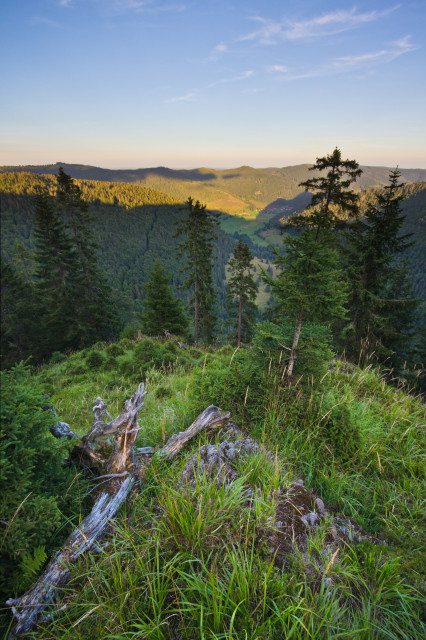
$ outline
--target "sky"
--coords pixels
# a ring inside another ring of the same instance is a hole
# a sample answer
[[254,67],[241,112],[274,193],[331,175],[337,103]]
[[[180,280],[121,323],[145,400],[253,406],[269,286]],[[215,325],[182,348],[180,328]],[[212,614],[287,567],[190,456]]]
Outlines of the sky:
[[216,168],[285,166],[312,162],[339,147],[344,157],[357,160],[359,164],[426,168],[426,1],[373,0],[356,2],[345,0],[12,0],[1,0],[0,85],[0,165],[14,165],[70,162],[113,168],[137,168],[163,166],[174,168]]

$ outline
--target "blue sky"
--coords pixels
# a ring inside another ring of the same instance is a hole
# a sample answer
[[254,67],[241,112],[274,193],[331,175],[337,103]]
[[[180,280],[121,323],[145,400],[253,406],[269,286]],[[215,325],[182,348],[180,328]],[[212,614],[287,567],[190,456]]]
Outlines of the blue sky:
[[357,159],[361,164],[426,168],[426,66],[425,61],[426,1],[373,0],[362,2],[327,0],[196,0],[2,0],[0,7],[1,35],[0,164],[37,164],[60,161],[121,168],[157,166],[226,168],[246,164],[257,167],[278,166],[310,162],[340,146],[344,156]]

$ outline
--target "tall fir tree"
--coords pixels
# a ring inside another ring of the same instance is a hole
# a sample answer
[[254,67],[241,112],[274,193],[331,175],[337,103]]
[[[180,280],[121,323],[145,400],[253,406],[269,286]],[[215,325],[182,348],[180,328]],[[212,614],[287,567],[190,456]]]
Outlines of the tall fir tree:
[[228,264],[231,272],[228,283],[227,302],[230,316],[236,329],[236,334],[237,346],[240,347],[242,340],[249,343],[252,339],[257,307],[254,302],[257,294],[257,286],[253,274],[253,256],[248,246],[240,238]]
[[409,270],[403,254],[413,244],[410,238],[412,234],[400,234],[405,217],[400,204],[404,200],[403,185],[399,180],[401,175],[397,168],[389,174],[389,184],[375,193],[375,201],[369,203],[364,218],[353,224],[347,235],[347,259],[351,293],[349,305],[350,317],[350,324],[345,333],[349,354],[356,357],[365,363],[373,353],[377,359],[400,372],[404,361],[410,357],[410,344],[415,329],[416,313],[419,301],[415,298],[409,278]]
[[316,159],[316,163],[309,169],[320,172],[327,171],[326,176],[318,176],[299,184],[314,194],[310,203],[301,214],[292,217],[286,226],[295,228],[302,233],[294,238],[288,237],[285,241],[285,255],[277,254],[276,264],[281,267],[282,273],[276,280],[264,273],[263,278],[270,286],[276,298],[276,305],[284,315],[290,317],[294,324],[294,333],[291,347],[287,347],[289,354],[288,358],[287,379],[291,383],[297,355],[303,322],[315,322],[330,324],[336,320],[345,316],[346,288],[340,266],[336,231],[345,225],[345,218],[355,218],[359,215],[358,196],[349,189],[352,183],[361,175],[362,171],[355,160],[343,160],[340,149],[335,148],[332,154]]
[[138,318],[141,320],[143,330],[150,335],[158,336],[165,330],[178,335],[185,334],[188,324],[188,319],[185,314],[182,301],[174,296],[170,286],[170,275],[166,273],[164,267],[158,260],[150,274],[150,279],[145,286],[146,294],[142,313],[137,313]]
[[187,257],[188,262],[185,270],[188,275],[184,286],[192,290],[191,308],[194,319],[194,345],[198,346],[199,337],[203,337],[208,342],[212,342],[216,321],[215,309],[216,299],[216,292],[214,287],[212,274],[213,266],[213,244],[217,236],[216,232],[218,213],[208,211],[198,200],[194,202],[193,198],[188,198],[186,205],[188,216],[177,223],[176,237],[184,236],[184,240],[179,244],[178,255]]

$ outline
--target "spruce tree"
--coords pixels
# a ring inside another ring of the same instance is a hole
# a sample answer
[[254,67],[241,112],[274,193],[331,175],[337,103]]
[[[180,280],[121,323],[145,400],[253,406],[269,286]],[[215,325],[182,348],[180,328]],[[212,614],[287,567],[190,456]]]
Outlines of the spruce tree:
[[352,192],[349,188],[363,172],[355,160],[343,160],[340,149],[336,147],[332,154],[316,159],[316,163],[311,167],[309,171],[328,171],[326,175],[312,178],[299,184],[309,192],[314,192],[310,203],[301,214],[292,217],[288,225],[301,228],[311,227],[315,228],[317,237],[323,229],[334,229],[344,226],[345,218],[355,218],[359,215],[358,195]]
[[237,346],[240,347],[243,338],[247,343],[252,339],[256,310],[257,308],[254,302],[257,294],[257,286],[253,276],[253,257],[248,246],[239,239],[232,256],[228,263],[231,273],[228,283],[227,301],[230,315],[237,327],[236,335],[237,339]]
[[186,256],[188,262],[185,270],[188,275],[184,286],[192,290],[191,307],[194,319],[194,345],[198,346],[199,337],[202,336],[209,343],[213,337],[216,320],[214,309],[216,301],[216,294],[213,284],[212,272],[213,268],[213,243],[216,238],[216,228],[218,224],[218,213],[207,211],[205,206],[198,201],[194,202],[193,198],[188,198],[186,206],[189,215],[177,224],[176,238],[182,236],[186,237],[179,245],[178,256]]
[[146,292],[146,298],[143,305],[143,312],[137,314],[142,323],[143,330],[150,335],[160,335],[165,330],[178,335],[185,333],[188,325],[188,319],[185,314],[182,301],[174,296],[170,286],[170,275],[165,270],[160,261],[156,261],[153,269],[150,274],[150,279],[145,286]]
[[340,266],[337,237],[335,232],[345,224],[345,218],[356,218],[359,212],[358,197],[348,188],[363,173],[355,160],[343,160],[340,149],[336,148],[332,154],[319,158],[310,170],[327,171],[326,175],[313,178],[299,184],[314,194],[310,203],[302,213],[292,217],[286,226],[302,231],[300,235],[294,238],[288,237],[285,241],[285,255],[277,253],[276,264],[282,268],[281,274],[276,280],[264,273],[263,278],[270,286],[276,298],[276,305],[283,315],[291,318],[294,324],[294,333],[291,347],[285,347],[289,350],[287,379],[291,382],[303,323],[308,321],[329,324],[345,316],[346,288]]
[[400,234],[405,217],[401,209],[401,203],[405,197],[402,188],[404,184],[399,182],[401,173],[396,169],[390,173],[389,184],[375,193],[375,200],[369,203],[364,218],[353,225],[348,234],[347,253],[351,293],[349,306],[351,322],[346,331],[349,353],[365,362],[373,352],[379,361],[397,369],[401,370],[403,362],[409,355],[409,348],[415,325],[418,302],[414,296],[404,255],[407,249],[413,244],[410,238],[412,234]]

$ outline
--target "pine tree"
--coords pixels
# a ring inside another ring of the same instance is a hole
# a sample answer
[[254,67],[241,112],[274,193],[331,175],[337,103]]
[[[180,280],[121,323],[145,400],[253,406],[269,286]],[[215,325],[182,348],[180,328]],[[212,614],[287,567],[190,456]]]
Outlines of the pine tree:
[[359,212],[358,196],[349,190],[350,185],[361,175],[362,171],[355,160],[343,160],[339,149],[335,148],[332,154],[319,158],[310,170],[327,171],[326,176],[319,176],[300,183],[306,190],[314,193],[311,202],[301,214],[292,217],[286,226],[295,228],[303,232],[296,238],[288,237],[285,241],[286,255],[277,254],[276,263],[283,269],[281,274],[276,281],[264,272],[263,278],[270,286],[276,298],[275,306],[285,315],[291,317],[294,323],[294,334],[291,348],[287,347],[289,354],[287,374],[287,380],[291,382],[303,323],[307,321],[311,322],[330,323],[345,316],[344,305],[347,299],[346,289],[339,263],[338,244],[335,232],[345,224],[345,217],[356,218]]
[[401,209],[401,203],[405,197],[402,190],[403,184],[399,182],[400,172],[396,169],[390,173],[389,184],[375,193],[375,201],[369,203],[364,219],[356,222],[351,228],[348,234],[348,265],[351,286],[350,309],[351,324],[346,331],[350,353],[359,357],[364,361],[373,353],[378,360],[400,370],[403,362],[409,355],[409,346],[413,333],[416,317],[416,311],[419,301],[415,299],[409,279],[409,272],[403,253],[413,244],[409,239],[411,234],[400,235],[401,230],[405,217]]
[[323,229],[334,229],[344,226],[344,218],[355,218],[359,215],[358,195],[349,190],[350,185],[361,175],[362,171],[355,160],[342,160],[341,151],[336,147],[332,154],[316,159],[316,163],[311,167],[309,171],[327,171],[326,176],[319,176],[300,183],[299,186],[305,187],[306,191],[313,192],[312,200],[303,213],[292,217],[288,225],[302,228],[311,227],[315,228],[317,237]]
[[205,210],[206,206],[189,198],[186,204],[189,216],[177,224],[176,237],[184,235],[185,239],[179,244],[178,255],[187,257],[188,263],[185,270],[188,276],[184,286],[192,290],[191,308],[193,312],[194,322],[194,343],[197,347],[199,338],[201,335],[209,343],[213,337],[216,319],[214,311],[216,299],[216,294],[213,284],[212,272],[213,268],[213,243],[216,238],[217,219],[219,214]]
[[173,295],[170,285],[170,275],[167,274],[161,263],[158,260],[150,274],[150,281],[145,285],[146,293],[146,298],[144,302],[142,313],[137,314],[142,323],[143,330],[150,335],[161,335],[164,329],[174,334],[181,335],[186,331],[188,324],[188,319],[185,314],[182,301]]
[[252,337],[256,311],[256,306],[254,303],[257,293],[257,286],[253,276],[253,257],[248,246],[240,239],[228,264],[231,274],[228,283],[227,301],[231,317],[237,325],[237,346],[240,347],[243,337],[246,342],[250,341]]
[[347,300],[346,288],[340,268],[338,251],[330,246],[333,234],[328,230],[323,230],[321,243],[318,241],[316,229],[307,229],[297,237],[287,236],[284,244],[285,254],[276,253],[277,256],[275,262],[281,270],[281,274],[276,278],[270,276],[264,271],[262,276],[265,282],[269,284],[275,297],[276,306],[284,317],[290,318],[294,324],[294,333],[291,347],[285,346],[289,353],[286,379],[291,382],[297,355],[302,326],[305,322],[329,324],[335,319],[344,317],[346,313],[344,306]]

